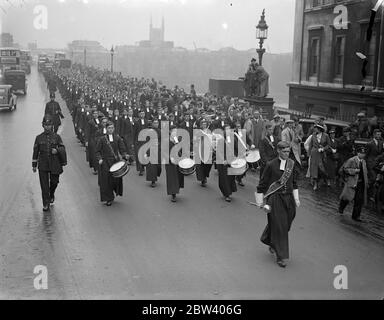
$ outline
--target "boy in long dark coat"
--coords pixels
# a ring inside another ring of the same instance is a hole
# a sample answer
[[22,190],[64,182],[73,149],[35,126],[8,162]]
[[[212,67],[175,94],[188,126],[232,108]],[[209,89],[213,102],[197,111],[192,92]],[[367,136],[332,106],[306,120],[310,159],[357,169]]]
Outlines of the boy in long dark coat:
[[[169,163],[165,165],[166,172],[166,176],[167,194],[172,196],[171,201],[176,203],[176,194],[179,194],[180,188],[184,188],[184,175],[180,171],[177,164],[174,163],[176,160],[170,157]],[[175,128],[171,128],[170,141],[169,150],[170,154],[172,149],[177,143],[179,143],[177,135]]]
[[266,197],[266,204],[264,208],[268,213],[268,223],[262,235],[261,240],[264,244],[268,245],[270,252],[276,255],[277,263],[280,267],[286,267],[286,263],[284,260],[289,258],[289,250],[288,233],[296,214],[296,207],[300,206],[299,196],[297,182],[297,177],[298,173],[293,160],[289,158],[290,152],[290,144],[282,141],[278,143],[277,147],[278,151],[278,157],[268,162],[266,166],[258,186],[256,195],[256,204],[261,207]]
[[[208,155],[204,154],[207,153],[209,149],[210,150],[209,146],[204,145],[207,144],[205,143],[210,144],[210,143],[207,136],[203,138],[204,134],[200,139],[198,146],[199,146],[199,152],[198,156],[201,158],[201,162],[198,164],[196,164],[196,174],[197,180],[201,182],[201,186],[205,187],[207,183],[207,180],[209,177],[212,166],[212,160],[208,161]],[[200,128],[203,133],[208,134],[208,130],[207,127],[208,125],[206,120],[202,120],[200,123]],[[204,159],[207,159],[206,162],[208,163],[204,163]]]
[[230,144],[234,142],[228,140],[229,135],[227,134],[230,129],[230,125],[226,125],[225,128],[224,141],[218,141],[218,144],[222,143],[224,147],[223,148],[218,145],[216,149],[216,153],[218,176],[218,180],[219,188],[224,197],[226,202],[231,202],[231,197],[232,193],[237,191],[237,188],[235,179],[236,175],[228,175],[228,169],[230,166],[230,162],[235,159],[228,159],[226,153],[227,143]]
[[112,165],[120,160],[119,154],[127,160],[128,158],[124,142],[121,137],[114,133],[114,124],[110,121],[107,125],[107,134],[99,138],[96,149],[96,155],[99,165],[99,181],[101,201],[106,203],[107,206],[111,206],[114,199],[115,198],[114,193],[118,196],[123,196],[123,183],[122,178],[114,178],[109,171]]
[[[157,135],[156,144],[157,142],[157,161],[158,162],[154,163],[149,162],[147,165],[146,172],[146,181],[152,182],[151,183],[151,187],[155,187],[156,182],[160,176],[162,171],[161,164],[161,135],[160,137],[161,132],[159,128],[159,121],[155,118],[152,123],[152,130],[156,131]],[[149,149],[146,156],[150,157],[150,150]]]

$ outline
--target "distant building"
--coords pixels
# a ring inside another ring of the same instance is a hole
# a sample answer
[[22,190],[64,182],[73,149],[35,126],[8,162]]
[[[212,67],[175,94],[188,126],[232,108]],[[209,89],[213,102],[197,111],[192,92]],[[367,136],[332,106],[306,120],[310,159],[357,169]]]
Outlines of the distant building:
[[153,25],[152,21],[152,17],[151,17],[149,29],[149,40],[143,40],[139,42],[139,46],[143,48],[157,48],[170,49],[174,47],[174,43],[171,41],[165,41],[165,25],[164,18],[163,16],[162,21],[161,28],[154,28]]
[[99,52],[106,51],[106,50],[98,41],[82,40],[75,40],[68,44],[68,48],[70,52],[83,52],[85,48],[86,50],[86,51],[90,53],[93,52]]
[[31,43],[28,43],[28,49],[31,50],[37,50],[37,43],[35,42]]
[[[300,111],[327,116],[349,121],[362,109],[367,109],[369,116],[377,115],[384,116],[384,45],[383,41],[384,33],[384,7],[378,10],[374,24],[372,39],[367,47],[366,36],[371,10],[377,1],[341,0],[296,0],[296,8],[293,63],[293,77],[289,85],[289,107]],[[334,12],[336,5],[344,5],[347,9],[348,18],[343,29],[334,23],[335,18],[340,15],[339,11]],[[357,57],[356,52],[364,52],[368,58],[367,75],[363,82],[362,69],[363,61]],[[364,85],[365,90],[361,91]]]
[[1,47],[12,47],[14,46],[13,37],[10,33],[2,33],[0,36]]

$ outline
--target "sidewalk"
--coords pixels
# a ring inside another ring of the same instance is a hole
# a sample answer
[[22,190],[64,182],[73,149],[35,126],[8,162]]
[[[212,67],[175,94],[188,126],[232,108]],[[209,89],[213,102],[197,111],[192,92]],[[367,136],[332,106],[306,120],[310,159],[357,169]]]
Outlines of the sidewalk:
[[[360,234],[366,237],[370,237],[383,242],[384,244],[384,215],[378,216],[374,208],[374,203],[369,201],[368,205],[364,207],[361,216],[364,222],[360,223],[356,222],[351,219],[352,209],[353,204],[349,204],[342,215],[338,214],[339,195],[341,194],[342,188],[334,186],[329,187],[322,183],[319,184],[319,189],[314,192],[308,178],[307,179],[303,174],[299,181],[299,187],[301,206],[322,215],[328,219],[333,219],[336,223],[340,223],[346,228],[352,231]],[[255,187],[258,185],[259,179],[259,171],[255,172],[248,170],[246,177],[245,182]]]

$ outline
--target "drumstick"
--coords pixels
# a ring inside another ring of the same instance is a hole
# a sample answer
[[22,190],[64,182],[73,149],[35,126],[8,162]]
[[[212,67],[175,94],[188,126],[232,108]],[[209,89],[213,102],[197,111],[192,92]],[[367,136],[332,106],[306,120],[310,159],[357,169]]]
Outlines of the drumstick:
[[249,201],[246,202],[249,204],[255,206],[259,208],[261,207],[257,204],[253,202]]

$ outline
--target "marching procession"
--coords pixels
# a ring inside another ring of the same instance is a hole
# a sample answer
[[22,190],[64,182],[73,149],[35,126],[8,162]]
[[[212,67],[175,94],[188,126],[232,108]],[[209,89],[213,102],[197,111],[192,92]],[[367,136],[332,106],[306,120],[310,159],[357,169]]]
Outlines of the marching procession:
[[[176,86],[171,90],[153,79],[124,78],[121,74],[75,64],[71,69],[56,68],[45,74],[51,101],[47,103],[43,122],[44,132],[36,138],[32,164],[35,172],[38,164],[44,211],[48,211],[55,200],[55,191],[66,160],[65,148],[57,131],[64,116],[59,105],[55,100],[55,92],[58,88],[69,109],[77,139],[85,148],[85,158],[92,174],[96,175],[100,192],[100,200],[110,207],[116,196],[123,196],[123,178],[134,164],[139,176],[145,176],[145,180],[154,188],[159,177],[164,173],[166,178],[166,191],[172,202],[176,202],[176,197],[184,187],[184,176],[195,174],[202,188],[206,187],[213,170],[217,170],[219,188],[224,200],[231,203],[231,196],[244,186],[243,179],[247,172],[260,172],[260,180],[255,193],[255,203],[250,203],[268,212],[268,223],[260,239],[276,257],[277,265],[284,267],[289,256],[288,243],[288,233],[296,214],[296,208],[300,206],[298,180],[302,177],[302,144],[309,157],[307,174],[315,192],[319,187],[322,178],[328,188],[343,183],[344,188],[340,196],[339,214],[342,214],[350,201],[354,201],[352,218],[359,223],[362,207],[370,198],[375,197],[381,202],[383,198],[382,177],[384,167],[381,128],[361,125],[361,121],[344,129],[342,137],[337,137],[335,128],[327,128],[322,117],[317,120],[306,135],[297,117],[288,120],[276,113],[271,121],[264,118],[261,110],[257,110],[247,102],[229,97],[218,98],[210,95],[198,96],[192,84],[190,94]],[[371,131],[374,139],[365,146],[356,145],[353,140],[365,130]]]

